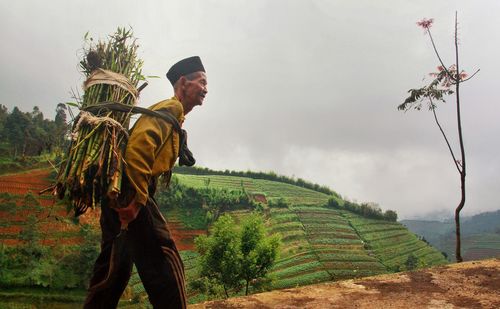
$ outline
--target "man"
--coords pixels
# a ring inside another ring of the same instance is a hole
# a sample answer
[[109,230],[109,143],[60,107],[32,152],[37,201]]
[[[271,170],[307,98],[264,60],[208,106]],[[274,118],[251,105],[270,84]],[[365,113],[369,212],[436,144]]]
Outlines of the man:
[[[101,206],[101,222],[102,235],[101,252],[96,262],[84,308],[115,308],[129,280],[134,262],[150,300],[154,308],[186,308],[186,296],[184,284],[184,271],[183,264],[163,218],[153,197],[158,176],[163,173],[169,176],[180,151],[180,137],[171,124],[161,118],[143,114],[137,121],[132,130],[125,153],[126,173],[119,204],[128,206],[121,208],[112,208],[109,201],[104,201]],[[185,116],[196,106],[202,104],[207,93],[207,78],[200,57],[194,56],[182,60],[173,65],[167,73],[167,77],[174,88],[174,97],[160,102],[149,108],[155,111],[168,111],[182,125]],[[112,257],[113,241],[123,227],[127,227],[124,250],[119,254],[118,265]]]

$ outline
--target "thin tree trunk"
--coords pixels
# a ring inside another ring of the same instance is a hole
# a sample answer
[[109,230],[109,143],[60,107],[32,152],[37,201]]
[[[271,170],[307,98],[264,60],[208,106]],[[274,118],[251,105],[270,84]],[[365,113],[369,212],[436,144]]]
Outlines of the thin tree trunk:
[[247,280],[246,283],[245,295],[248,295],[249,284],[249,280]]
[[461,200],[458,206],[455,211],[456,236],[456,259],[457,263],[459,263],[463,261],[463,259],[461,255],[461,240],[460,219],[460,212],[464,206],[465,204],[465,174],[461,172]]
[[228,292],[225,285],[223,285],[224,291],[227,299],[228,298],[229,298]]
[[459,64],[458,47],[457,18],[457,14],[456,12],[455,21],[455,47],[456,69],[456,95],[457,117],[458,131],[461,155],[462,162],[460,163],[461,167],[460,175],[461,185],[461,199],[459,204],[455,211],[456,237],[456,262],[462,262],[463,260],[461,254],[461,245],[460,222],[460,212],[465,204],[466,193],[465,188],[466,166],[466,162],[462,128],[461,121],[460,98],[460,84],[461,80]]

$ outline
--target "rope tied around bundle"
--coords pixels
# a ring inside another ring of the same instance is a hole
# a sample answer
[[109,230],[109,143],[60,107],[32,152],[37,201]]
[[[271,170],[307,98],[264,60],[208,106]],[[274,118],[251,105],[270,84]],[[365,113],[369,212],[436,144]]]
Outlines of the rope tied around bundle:
[[139,95],[139,91],[130,81],[127,77],[119,73],[108,70],[97,68],[91,73],[87,79],[83,84],[83,90],[85,91],[89,88],[94,85],[103,84],[114,85],[119,87],[127,91],[133,98],[134,106],[137,101]]
[[79,118],[71,134],[72,141],[76,141],[78,138],[78,133],[82,125],[89,125],[94,128],[95,128],[103,124],[107,127],[114,128],[116,132],[123,133],[128,138],[128,130],[125,129],[120,122],[110,117],[106,116],[96,116],[89,112],[81,110],[79,116]]

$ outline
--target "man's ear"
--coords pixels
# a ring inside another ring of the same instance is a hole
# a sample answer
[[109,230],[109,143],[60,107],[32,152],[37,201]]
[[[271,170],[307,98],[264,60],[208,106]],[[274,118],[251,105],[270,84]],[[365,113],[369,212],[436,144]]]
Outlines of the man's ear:
[[185,89],[184,88],[186,84],[187,80],[185,76],[181,76],[179,79],[179,85],[181,89]]

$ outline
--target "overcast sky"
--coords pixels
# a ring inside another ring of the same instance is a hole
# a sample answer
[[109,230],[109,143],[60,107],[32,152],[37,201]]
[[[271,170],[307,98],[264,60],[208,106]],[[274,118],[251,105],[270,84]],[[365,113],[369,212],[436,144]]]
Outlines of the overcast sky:
[[[82,76],[77,69],[82,55],[83,37],[87,31],[95,38],[105,38],[120,26],[131,26],[140,44],[140,57],[145,61],[144,74],[162,76],[152,80],[142,94],[140,106],[148,106],[173,94],[165,73],[172,64],[187,56],[200,55],[205,65],[209,82],[209,92],[204,104],[188,115],[185,126],[190,135],[190,145],[200,166],[216,169],[271,171],[329,186],[344,197],[361,202],[376,202],[384,209],[395,209],[401,218],[408,218],[443,209],[451,216],[460,198],[459,175],[429,111],[402,113],[395,108],[406,98],[408,89],[422,86],[428,72],[434,72],[438,63],[428,38],[415,23],[423,18],[435,18],[432,32],[445,64],[452,64],[454,14],[458,10],[461,67],[468,72],[481,71],[461,88],[464,132],[467,156],[467,201],[463,214],[500,209],[498,194],[500,186],[500,108],[498,100],[500,61],[500,1],[433,1],[387,0],[381,1],[299,0],[97,1],[14,1],[0,0],[0,104],[29,111],[37,104],[46,117],[53,118],[56,103],[71,101],[70,89],[81,91]],[[437,112],[454,146],[458,152],[454,98],[450,96]]]

